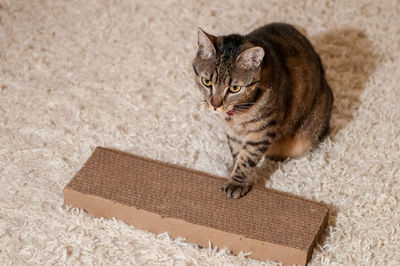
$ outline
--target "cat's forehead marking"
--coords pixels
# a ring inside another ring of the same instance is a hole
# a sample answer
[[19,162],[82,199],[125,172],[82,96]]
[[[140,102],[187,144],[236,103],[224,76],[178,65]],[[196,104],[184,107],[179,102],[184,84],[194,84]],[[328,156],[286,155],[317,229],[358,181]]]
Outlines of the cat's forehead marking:
[[215,70],[216,76],[216,82],[219,84],[225,84],[225,82],[227,78],[230,74],[230,68],[229,64],[223,63],[219,63],[221,64],[217,65]]

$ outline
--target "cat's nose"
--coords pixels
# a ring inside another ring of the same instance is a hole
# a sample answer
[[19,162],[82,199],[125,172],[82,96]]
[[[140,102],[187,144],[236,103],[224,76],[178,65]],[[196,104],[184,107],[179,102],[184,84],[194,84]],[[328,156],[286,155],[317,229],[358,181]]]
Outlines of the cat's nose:
[[214,110],[215,110],[222,105],[222,98],[219,96],[214,95],[211,99],[211,102],[210,100],[212,107],[213,105]]

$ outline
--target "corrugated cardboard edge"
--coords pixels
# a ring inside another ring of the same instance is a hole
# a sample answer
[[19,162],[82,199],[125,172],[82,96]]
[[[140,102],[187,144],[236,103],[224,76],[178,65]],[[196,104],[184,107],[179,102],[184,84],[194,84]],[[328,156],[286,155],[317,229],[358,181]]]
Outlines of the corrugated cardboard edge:
[[295,264],[305,265],[307,262],[311,253],[307,250],[301,250],[245,237],[240,235],[234,234],[173,218],[167,217],[162,217],[161,215],[121,204],[113,201],[96,196],[81,193],[67,187],[64,190],[64,206],[69,205],[82,209],[91,215],[98,217],[110,218],[114,217],[120,219],[126,223],[134,226],[140,229],[146,230],[157,234],[167,232],[172,238],[183,237],[189,242],[197,244],[204,247],[208,247],[209,241],[214,245],[220,248],[227,247],[233,254],[237,254],[241,252],[252,252],[249,257],[263,261],[270,260],[292,265]]
[[313,252],[313,250],[317,243],[320,239],[321,236],[328,225],[329,221],[330,213],[330,209],[328,205],[324,203],[318,203],[326,207],[326,211],[325,215],[320,223],[321,224],[319,229],[317,233],[314,237],[313,241],[309,249],[307,258],[307,262],[310,260]]

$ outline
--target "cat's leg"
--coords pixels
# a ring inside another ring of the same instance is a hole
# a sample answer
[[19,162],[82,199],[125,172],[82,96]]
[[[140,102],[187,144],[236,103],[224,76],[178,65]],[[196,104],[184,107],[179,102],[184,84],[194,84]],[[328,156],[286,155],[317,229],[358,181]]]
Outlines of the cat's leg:
[[333,100],[333,95],[327,84],[320,93],[315,101],[315,103],[310,112],[304,119],[299,127],[293,136],[282,139],[279,141],[272,144],[266,155],[271,158],[286,158],[290,157],[294,158],[302,155],[311,149],[311,148],[319,143],[323,137],[329,133],[329,123]]
[[229,178],[228,183],[221,189],[226,193],[228,197],[236,198],[240,198],[250,191],[252,186],[254,182],[254,178],[253,173],[256,166],[261,159],[267,151],[271,143],[272,139],[268,134],[262,134],[261,137],[258,133],[256,136],[252,135],[245,138],[242,148],[239,153],[235,162],[233,170]]
[[266,155],[272,160],[284,160],[287,158],[293,158],[298,157],[302,155],[311,148],[311,142],[310,137],[306,135],[302,132],[298,132],[295,136],[286,138],[274,143],[268,150]]
[[241,140],[239,138],[231,136],[232,135],[227,134],[228,144],[230,149],[231,155],[232,153],[233,164],[235,164],[236,160],[243,145]]

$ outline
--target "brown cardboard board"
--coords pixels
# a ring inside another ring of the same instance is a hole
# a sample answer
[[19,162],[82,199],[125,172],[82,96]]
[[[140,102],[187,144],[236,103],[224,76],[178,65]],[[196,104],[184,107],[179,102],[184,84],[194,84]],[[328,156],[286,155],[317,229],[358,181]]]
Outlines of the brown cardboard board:
[[154,233],[168,232],[171,237],[185,237],[187,241],[203,246],[208,246],[209,240],[215,246],[228,248],[235,254],[241,252],[253,252],[249,257],[261,260],[272,260],[288,264],[300,264],[305,265],[311,256],[312,250],[321,233],[327,224],[329,209],[325,205],[271,189],[259,187],[254,187],[250,193],[238,200],[227,198],[219,189],[227,180],[208,174],[114,150],[98,147],[81,169],[64,189],[64,204],[80,208],[97,217],[118,218],[129,224]]

